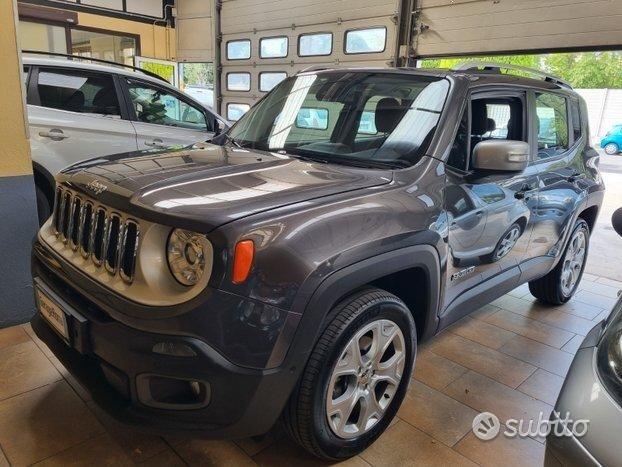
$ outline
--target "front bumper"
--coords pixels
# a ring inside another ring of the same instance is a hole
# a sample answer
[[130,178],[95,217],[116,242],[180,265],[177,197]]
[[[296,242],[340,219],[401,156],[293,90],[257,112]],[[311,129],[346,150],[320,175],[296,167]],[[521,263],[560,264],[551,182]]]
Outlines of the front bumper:
[[[226,334],[235,333],[235,329],[223,329],[223,322],[216,319],[222,315],[235,316],[244,305],[242,297],[234,300],[228,295],[223,299],[218,291],[213,291],[210,299],[200,305],[198,310],[168,318],[145,320],[130,319],[130,324],[115,319],[85,293],[74,288],[60,275],[65,274],[35,252],[32,267],[36,283],[52,299],[75,312],[75,316],[69,316],[70,342],[66,342],[38,312],[31,322],[34,331],[92,396],[94,402],[116,419],[151,433],[174,435],[184,434],[217,438],[239,438],[263,434],[273,426],[285,405],[297,378],[297,371],[291,371],[291,358],[274,368],[252,368],[235,363],[209,341],[214,332],[201,334],[202,324],[183,329],[188,315],[202,313],[204,321],[209,319],[222,338],[217,343],[230,342],[234,347],[241,336]],[[143,380],[147,377],[205,382],[209,389],[207,401],[199,407],[156,407],[145,401]],[[249,351],[254,348],[265,351],[265,340],[259,339],[259,343],[247,343],[229,351],[238,359],[252,362],[267,361],[267,353],[263,352],[260,359]],[[154,346],[163,343],[167,347],[175,346],[192,350],[187,356],[154,353]],[[216,317],[210,307],[214,302],[220,306]],[[278,331],[271,344],[279,343]]]

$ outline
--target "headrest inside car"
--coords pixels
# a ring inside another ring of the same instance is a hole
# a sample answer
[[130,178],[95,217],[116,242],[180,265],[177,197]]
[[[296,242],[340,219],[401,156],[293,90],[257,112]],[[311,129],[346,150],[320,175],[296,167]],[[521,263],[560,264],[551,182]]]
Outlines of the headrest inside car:
[[375,114],[375,124],[378,132],[387,133],[391,133],[397,126],[403,117],[406,110],[398,100],[394,98],[381,98],[377,104]]

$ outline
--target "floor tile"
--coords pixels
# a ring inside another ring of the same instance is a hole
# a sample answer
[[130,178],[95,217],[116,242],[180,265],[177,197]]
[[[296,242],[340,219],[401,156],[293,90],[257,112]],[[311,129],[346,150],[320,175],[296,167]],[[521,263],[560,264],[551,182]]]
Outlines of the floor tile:
[[281,428],[279,423],[269,433],[258,439],[254,439],[248,438],[234,441],[237,446],[241,448],[244,452],[250,456],[254,456],[269,446],[270,446],[286,436]]
[[0,467],[10,467],[10,465],[4,454],[0,448]]
[[535,367],[500,352],[459,336],[451,334],[446,334],[434,343],[433,352],[452,360],[467,368],[488,376],[502,383],[512,387],[517,387],[535,371]]
[[141,463],[136,464],[134,465],[149,467],[184,467],[188,465],[169,447],[166,451],[162,452],[155,456]]
[[465,457],[432,438],[421,431],[404,422],[400,421],[388,430],[373,444],[361,454],[362,458],[370,464],[376,466],[453,466],[472,466],[477,465]]
[[594,282],[599,282],[600,279],[603,279],[598,276],[594,275],[595,274],[584,273],[582,277],[582,280]]
[[565,379],[563,378],[540,368],[522,384],[518,388],[518,390],[524,393],[540,400],[554,406]]
[[603,309],[602,308],[586,304],[585,303],[573,300],[571,300],[565,304],[558,307],[554,307],[551,309],[571,314],[585,319],[592,320],[601,313],[602,313]]
[[485,321],[471,318],[467,316],[450,326],[448,330],[453,333],[474,341],[491,348],[498,349],[517,334],[512,332],[490,324]]
[[508,293],[508,295],[509,295],[520,298],[530,295],[529,285],[525,283]]
[[612,311],[613,310],[603,310],[600,314],[593,319],[593,321],[595,324],[600,322],[608,318]]
[[597,306],[603,309],[611,309],[615,303],[616,299],[593,293],[587,290],[580,290],[574,295],[572,300],[579,301],[591,305]]
[[[587,335],[594,325],[593,321],[565,312],[562,307],[557,308],[536,309],[526,312],[517,312],[528,318],[568,332],[574,334]],[[557,347],[553,342],[543,342],[543,343]],[[526,337],[532,337],[528,335]]]
[[488,304],[470,313],[469,316],[470,318],[484,320],[489,316],[493,315],[502,309],[490,304]]
[[475,462],[485,467],[495,467],[501,464],[505,467],[543,466],[545,448],[541,443],[529,438],[508,438],[500,434],[495,439],[488,441],[483,441],[477,438],[473,433],[469,433],[453,448]]
[[610,285],[600,282],[591,282],[581,282],[579,285],[578,290],[585,290],[595,294],[602,295],[609,298],[616,299],[618,298],[618,294],[620,290],[620,286],[614,286]]
[[450,383],[455,380],[468,371],[468,369],[446,358],[436,354],[431,351],[419,352],[415,363],[414,378],[436,389],[442,389]]
[[117,467],[128,466],[133,466],[134,464],[126,454],[122,451],[109,434],[104,434],[79,444],[35,464],[34,465],[38,467],[55,467],[78,466],[87,466],[91,465]]
[[334,464],[323,462],[318,459],[299,446],[294,443],[288,438],[283,438],[276,443],[262,451],[253,458],[257,465],[268,467],[288,467],[292,466],[301,467],[327,465],[337,465],[345,467],[371,467],[360,457],[356,456],[343,462]]
[[0,400],[5,399],[60,380],[61,376],[48,359],[30,339],[28,342],[21,343],[6,347],[1,350],[0,367]]
[[13,345],[30,341],[29,337],[26,333],[21,326],[15,326],[7,328],[0,329],[0,349]]
[[559,349],[539,343],[521,336],[517,336],[502,347],[499,351],[560,376],[565,377],[568,370],[573,359],[572,355]]
[[438,391],[418,382],[414,382],[410,387],[408,392],[398,413],[400,419],[412,425],[450,447],[457,443],[466,433],[472,429],[472,421],[478,413],[474,410]]
[[495,314],[486,318],[486,322],[523,336],[554,347],[560,348],[574,336],[574,333],[555,327],[515,312],[502,310]]
[[573,355],[576,354],[576,353],[579,348],[585,337],[581,335],[575,335],[570,341],[563,346],[561,350],[562,350],[569,353]]
[[598,284],[603,284],[619,289],[617,290],[622,290],[622,282],[604,277],[598,277],[595,282],[600,283]]
[[538,420],[541,413],[547,420],[553,407],[543,402],[506,386],[480,374],[470,371],[444,389],[444,393],[480,412],[490,412],[496,415],[503,424],[509,419],[523,420]]
[[14,465],[30,464],[47,458],[104,432],[102,426],[89,411],[85,405],[63,380],[31,391],[0,402],[0,444],[10,462]]
[[174,449],[181,459],[192,466],[205,466],[205,465],[238,467],[253,466],[257,464],[241,449],[232,442],[228,441],[196,439],[191,440],[185,440],[175,444]]

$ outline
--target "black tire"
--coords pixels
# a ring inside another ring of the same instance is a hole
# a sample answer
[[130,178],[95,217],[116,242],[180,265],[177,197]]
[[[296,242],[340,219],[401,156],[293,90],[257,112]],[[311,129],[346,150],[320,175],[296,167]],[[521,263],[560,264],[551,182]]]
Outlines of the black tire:
[[506,230],[498,241],[493,252],[487,255],[480,257],[481,261],[485,263],[493,263],[503,258],[497,258],[497,256],[501,247],[502,240],[506,237],[506,235],[512,231],[513,229],[517,228],[519,233],[518,232],[517,242],[523,233],[523,229],[519,223],[514,223]]
[[[541,302],[552,305],[561,305],[569,301],[575,293],[580,282],[584,271],[589,251],[589,242],[590,234],[589,227],[586,221],[582,219],[578,219],[575,224],[568,241],[563,254],[555,268],[542,278],[529,282],[529,289],[532,295]],[[561,284],[561,279],[564,261],[570,245],[570,241],[579,230],[584,230],[586,238],[585,253],[583,262],[577,282],[569,293],[564,293]]]
[[[311,453],[320,458],[332,461],[347,459],[361,452],[376,440],[390,424],[405,396],[412,374],[417,344],[415,324],[411,312],[399,298],[385,291],[374,288],[367,288],[352,295],[333,308],[329,314],[327,322],[283,413],[282,420],[286,431],[293,440]],[[346,345],[358,331],[368,324],[379,319],[388,319],[397,324],[404,337],[406,358],[400,382],[382,417],[367,431],[357,437],[347,439],[336,436],[329,425],[326,413],[326,397],[332,372]]]
[[39,222],[40,226],[44,224],[50,216],[52,212],[52,206],[50,201],[44,192],[39,186],[35,186],[36,194],[37,210]]

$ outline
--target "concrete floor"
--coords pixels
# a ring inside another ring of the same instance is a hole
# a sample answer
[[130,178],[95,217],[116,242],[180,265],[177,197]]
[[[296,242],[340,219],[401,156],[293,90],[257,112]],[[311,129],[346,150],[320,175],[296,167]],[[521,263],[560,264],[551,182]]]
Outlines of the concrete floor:
[[[471,425],[474,416],[483,411],[494,412],[501,419],[536,419],[541,411],[548,418],[574,354],[584,335],[609,312],[622,285],[622,241],[609,227],[611,212],[622,204],[622,158],[604,156],[602,163],[608,190],[605,206],[592,240],[588,271],[575,298],[564,307],[544,308],[533,301],[526,287],[522,286],[462,320],[419,349],[415,373],[409,392],[396,421],[378,441],[359,456],[345,463],[351,465],[542,465],[544,446],[542,439],[510,439],[499,436],[493,441],[482,442],[472,434]],[[28,465],[197,465],[318,465],[317,461],[289,441],[276,429],[262,440],[215,441],[162,438],[140,434],[117,424],[100,411],[44,345],[36,339],[28,325],[0,330],[0,467]]]

